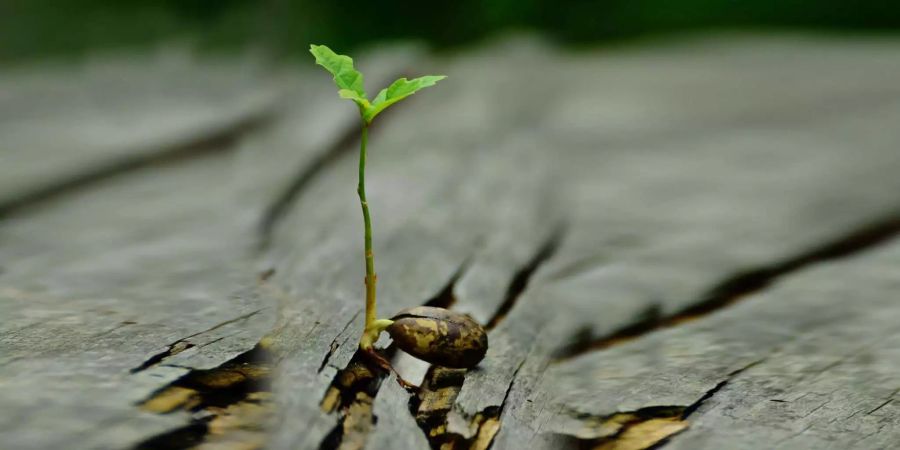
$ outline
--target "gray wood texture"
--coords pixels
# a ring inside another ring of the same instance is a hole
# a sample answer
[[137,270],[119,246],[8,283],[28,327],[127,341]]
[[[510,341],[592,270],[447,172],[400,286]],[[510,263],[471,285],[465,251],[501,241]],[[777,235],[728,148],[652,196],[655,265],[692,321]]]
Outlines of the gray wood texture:
[[147,57],[96,60],[81,67],[24,67],[0,79],[0,158],[0,440],[5,448],[326,448],[737,448],[891,448],[900,438],[897,426],[900,244],[891,240],[900,230],[900,86],[900,42],[890,40],[739,36],[720,37],[569,53],[527,36],[505,39],[450,56],[427,56],[414,47],[393,47],[358,58],[372,89],[399,74],[444,73],[450,78],[383,115],[372,132],[367,182],[373,217],[381,315],[424,303],[469,313],[489,329],[490,349],[480,367],[467,371],[432,367],[387,348],[401,374],[422,386],[414,395],[355,355],[363,308],[361,221],[356,196],[355,111],[334,94],[327,76],[309,65],[273,72],[251,57],[209,62],[172,49]]

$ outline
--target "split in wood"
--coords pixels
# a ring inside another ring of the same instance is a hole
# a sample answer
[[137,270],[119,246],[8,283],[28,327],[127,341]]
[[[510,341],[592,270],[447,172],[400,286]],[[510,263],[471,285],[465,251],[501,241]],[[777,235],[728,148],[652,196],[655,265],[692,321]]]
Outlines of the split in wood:
[[[467,370],[444,367],[433,365],[429,369],[418,394],[410,399],[410,409],[433,449],[439,450],[464,449],[486,449],[490,447],[501,426],[500,417],[518,369],[514,372],[505,396],[500,405],[487,408],[469,419],[458,418],[466,422],[467,435],[450,432],[448,428],[449,417],[455,401],[462,387]],[[554,255],[565,235],[565,225],[558,224],[526,264],[517,271],[510,281],[503,301],[488,321],[484,328],[489,331],[498,325],[515,305],[539,268]],[[451,283],[443,297],[449,300],[446,306],[450,306],[454,300]]]
[[[360,449],[364,447],[368,436],[374,427],[377,418],[372,413],[374,399],[387,373],[393,369],[388,359],[396,349],[392,346],[379,352],[373,349],[371,353],[359,349],[345,368],[338,371],[320,404],[323,412],[340,414],[336,425],[320,445],[320,449]],[[456,300],[453,293],[455,284],[468,267],[468,260],[461,265],[448,282],[435,296],[423,304],[423,307],[442,308],[450,308]],[[322,365],[329,359],[334,349],[333,346]],[[402,380],[398,373],[397,380]],[[402,381],[401,386],[407,388]]]
[[410,400],[410,408],[419,426],[425,434],[433,450],[458,450],[462,449],[485,450],[489,448],[501,425],[500,421],[503,405],[488,408],[470,419],[458,418],[465,422],[465,427],[469,432],[465,435],[449,431],[450,413],[462,386],[467,370],[432,366],[427,373],[419,394]]
[[560,244],[564,238],[566,229],[564,224],[557,225],[528,262],[516,272],[509,284],[503,301],[485,325],[486,330],[492,330],[503,320],[516,303],[527,287],[531,279],[538,269],[555,254]]
[[883,219],[862,226],[808,251],[799,254],[784,261],[746,271],[725,280],[710,289],[700,302],[682,311],[669,316],[661,316],[658,307],[653,306],[634,323],[615,332],[595,339],[582,339],[560,350],[557,354],[557,361],[565,361],[590,352],[601,350],[632,340],[654,331],[675,326],[701,318],[732,305],[769,286],[778,279],[797,271],[818,263],[848,257],[872,248],[900,234],[900,216],[891,215]]
[[195,346],[191,339],[229,325],[244,321],[254,316],[262,311],[262,309],[257,309],[241,316],[222,322],[202,331],[193,334],[169,344],[165,350],[150,357],[140,365],[131,369],[130,373],[137,373],[159,364],[169,357],[176,355]]
[[279,113],[275,105],[269,105],[264,108],[252,111],[235,118],[230,122],[157,148],[131,152],[129,156],[98,165],[83,172],[63,175],[58,179],[0,204],[0,218],[10,217],[28,208],[32,208],[50,200],[135,171],[155,166],[177,163],[183,160],[214,152],[226,151],[232,148],[239,139],[248,134],[259,130],[272,123]]
[[362,449],[377,420],[373,413],[373,401],[387,373],[369,364],[362,351],[357,351],[350,363],[336,374],[320,405],[325,413],[338,413],[339,417],[335,426],[322,441],[319,448],[323,450],[339,449]]
[[351,122],[337,136],[331,143],[318,154],[316,158],[302,166],[296,176],[292,177],[290,182],[271,204],[267,206],[258,225],[258,239],[257,247],[260,253],[269,247],[273,232],[277,224],[288,212],[297,199],[312,181],[329,168],[344,155],[350,152],[354,147],[355,142],[360,138],[360,132],[356,122]]
[[262,448],[265,438],[265,425],[273,411],[271,400],[271,373],[272,367],[270,355],[263,345],[259,345],[214,369],[204,370],[193,370],[155,393],[138,406],[144,410],[161,414],[171,413],[180,410],[193,412],[193,417],[188,425],[150,438],[135,446],[138,450],[163,448],[172,449],[202,448],[204,443],[208,445],[240,442],[244,449]]
[[579,448],[595,450],[642,450],[656,447],[688,428],[690,424],[687,419],[705,403],[741,373],[763,361],[757,360],[729,373],[726,378],[717,384],[694,403],[686,406],[656,406],[644,408],[634,411],[617,413],[606,417],[599,417],[572,413],[582,424],[582,429],[577,432]]
[[612,436],[589,440],[581,441],[579,447],[584,449],[599,450],[643,450],[656,447],[689,427],[689,422],[683,419],[681,412],[676,410],[656,416],[651,414],[641,413],[620,413],[597,425],[612,432]]

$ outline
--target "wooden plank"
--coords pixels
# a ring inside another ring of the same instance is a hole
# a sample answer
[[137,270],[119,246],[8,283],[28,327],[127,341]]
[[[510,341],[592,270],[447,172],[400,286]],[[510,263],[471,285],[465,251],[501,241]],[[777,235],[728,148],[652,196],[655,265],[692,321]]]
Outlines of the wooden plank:
[[[657,149],[650,155],[634,155],[635,148],[625,148],[617,151],[613,149],[606,153],[592,157],[590,151],[586,148],[580,153],[588,155],[588,159],[574,158],[570,159],[573,165],[584,169],[579,172],[579,176],[573,177],[575,181],[569,188],[582,196],[597,192],[597,187],[594,181],[598,175],[594,168],[608,163],[610,172],[619,172],[624,167],[629,167],[627,171],[617,176],[600,172],[600,176],[608,174],[613,181],[607,187],[616,194],[622,193],[616,187],[624,183],[626,186],[631,185],[634,190],[640,193],[642,189],[650,191],[637,198],[641,200],[650,200],[650,204],[657,203],[674,195],[670,190],[672,186],[680,182],[686,182],[700,174],[710,176],[705,182],[710,186],[717,186],[722,182],[721,173],[728,173],[730,167],[731,172],[738,166],[736,162],[749,157],[748,152],[752,151],[747,142],[738,144],[731,155],[718,162],[713,156],[721,150],[709,143],[696,153],[691,153],[691,148],[697,144],[689,136],[678,146],[681,152],[668,157],[659,156],[670,149],[668,147],[660,148],[661,144],[657,143]],[[533,335],[528,332],[541,329],[540,323],[535,323],[535,320],[540,320],[541,316],[540,310],[547,305],[545,304],[520,314],[526,315],[528,320],[523,321],[521,327],[526,330],[520,334],[509,339],[514,343],[509,347],[501,346],[493,354],[493,359],[485,362],[485,369],[473,373],[468,377],[457,406],[462,410],[461,416],[462,420],[457,419],[455,423],[460,424],[463,429],[453,430],[460,434],[479,433],[478,429],[472,430],[469,421],[480,412],[503,406],[503,399],[516,394],[515,388],[510,392],[511,380],[517,369],[530,370],[535,374],[531,379],[525,378],[520,385],[524,388],[529,388],[529,383],[533,383],[540,369],[523,366],[522,351],[518,346],[524,347],[525,354],[534,353],[536,361],[546,360],[547,356],[571,340],[571,336],[551,336],[546,338],[549,343],[548,348],[529,348],[527,344],[523,346],[520,344],[531,342]],[[720,256],[718,251],[713,252],[712,249],[721,246],[720,242],[715,240],[705,243],[701,240],[704,245],[703,249],[708,249],[720,260],[712,261],[702,261],[703,267],[690,269],[683,277],[687,279],[691,277],[702,275],[704,277],[709,276],[709,278],[699,278],[694,282],[698,283],[694,288],[699,294],[703,288],[716,282],[718,278],[724,277],[730,274],[732,270],[737,271],[744,265],[751,267],[758,262],[767,262],[770,258],[777,259],[778,254],[760,255],[750,255],[746,260],[744,254]],[[593,241],[588,232],[603,228],[608,223],[591,221],[592,216],[588,215],[587,219],[576,217],[573,221],[575,225],[572,234],[580,238],[571,242],[576,251],[561,252],[561,257],[569,259],[567,261],[563,260],[567,265],[574,262],[579,262],[585,248],[592,249],[588,244],[587,248],[584,243]],[[687,157],[692,160],[704,161],[708,159],[714,161],[714,166],[703,167],[701,163],[683,164],[683,168],[677,171],[667,183],[662,183],[658,180],[646,180],[640,176],[636,177],[637,182],[627,182],[628,178],[635,178],[636,175],[640,175],[640,171],[647,167],[648,163],[659,164],[659,167],[667,167],[672,164],[677,167],[678,159]],[[618,228],[625,226],[649,227],[653,228],[659,226],[661,230],[672,225],[684,226],[685,234],[698,224],[694,223],[681,224],[687,218],[678,214],[674,218],[675,224],[657,224],[657,218],[643,216],[644,211],[631,212]],[[304,378],[299,381],[295,381],[289,386],[285,386],[285,390],[292,389],[295,396],[308,404],[306,408],[307,413],[299,413],[292,409],[288,409],[290,417],[294,418],[299,417],[308,422],[314,422],[306,418],[309,414],[314,415],[318,413],[309,397],[316,398],[314,392],[308,392],[301,387],[308,385],[310,378]],[[831,223],[826,221],[825,225],[821,225],[823,229],[818,231],[820,234],[814,237],[810,235],[796,238],[796,251],[801,251],[804,245],[811,245],[831,233],[837,232],[852,227],[853,223],[848,226],[843,217],[837,217]],[[334,326],[334,330],[324,333],[329,334],[343,330],[346,333],[335,339],[324,339],[317,345],[318,349],[309,355],[295,359],[299,361],[310,360],[313,354],[318,354],[324,351],[328,352],[335,342],[353,342],[354,331],[348,331],[359,327],[346,327],[346,324],[341,323]],[[632,310],[632,305],[628,303],[619,306],[623,314],[613,315],[610,319],[610,323],[614,323],[618,326],[624,326],[640,319],[647,307],[653,306],[652,302],[645,302]],[[859,223],[879,214],[887,207],[893,206],[890,198],[883,196],[874,202],[881,204],[874,205],[860,205],[861,208],[867,208],[871,206],[872,209],[861,209],[858,214],[850,214],[850,221],[855,220]],[[806,169],[813,173],[833,174],[840,179],[843,175],[839,171],[847,161],[842,159],[833,160],[833,154],[822,157],[821,163],[824,165],[814,169]],[[885,169],[878,178],[880,179],[891,173],[889,169],[896,161],[893,155],[886,152],[886,147],[876,146],[870,151],[876,155],[881,155],[882,160],[869,161],[873,167],[879,166]],[[507,264],[500,264],[503,276],[493,278],[494,292],[502,292],[510,283],[509,275],[523,267]],[[289,446],[293,445],[302,446],[313,446],[322,440],[321,436],[325,434],[325,429],[317,432],[315,431],[301,438],[308,439],[301,444],[290,439],[296,439],[296,435],[291,432],[291,436],[282,441],[276,441],[278,445]],[[758,231],[761,241],[775,235],[780,239],[782,234],[789,234],[796,223],[788,225],[778,224]],[[663,245],[664,255],[671,253],[669,260],[675,259],[676,255],[681,256],[685,250],[690,250],[693,243],[689,241],[685,248],[681,247],[669,248],[669,243],[664,240],[668,236],[660,236],[658,241],[649,243],[651,247],[655,245]],[[541,128],[541,135],[516,129],[516,133],[522,133],[527,137],[521,141],[531,140],[539,142],[538,146],[547,145],[543,148],[555,148],[554,142],[546,143],[546,135],[554,130]],[[770,126],[777,129],[772,132],[773,136],[768,137],[769,141],[778,142],[782,146],[769,152],[773,154],[798,144],[794,142],[781,142],[785,137],[777,132],[779,127],[778,120],[773,119]],[[806,189],[795,198],[795,203],[789,203],[784,206],[785,210],[795,206],[796,204],[808,201],[811,196],[815,196],[816,189],[820,187],[821,180],[815,183],[811,182],[810,188]],[[787,154],[786,160],[795,162],[787,167],[782,175],[785,179],[785,183],[789,182],[788,178],[791,172],[787,172],[792,166],[796,170],[802,170],[802,162],[809,158],[809,154],[797,155]],[[377,427],[374,432],[381,442],[382,434],[390,435],[398,438],[397,442],[408,442],[402,431],[394,429],[381,429]],[[590,310],[590,305],[571,311],[572,315],[580,315],[580,320],[589,321],[595,325],[596,315],[587,314]],[[737,257],[737,261],[732,262],[733,266],[729,267],[720,265],[718,273],[706,274],[707,265],[719,264],[724,260]],[[819,226],[823,218],[818,217],[805,217],[796,219],[807,227]],[[544,124],[547,120],[538,114],[523,123],[523,128],[533,127],[537,124]],[[403,263],[404,259],[399,258],[395,261],[391,261],[390,267],[402,267],[410,273],[414,273],[417,277],[428,275],[413,271]],[[429,291],[434,293],[439,284],[439,280],[446,280],[453,266],[448,264],[444,270],[445,276],[433,279],[434,288]],[[523,67],[512,66],[508,64],[502,67],[504,71],[512,70],[524,75],[528,80],[528,71]],[[700,142],[707,141],[715,142],[715,136],[711,139],[705,136],[709,131],[701,129],[696,133],[702,137],[695,139]],[[342,367],[344,361],[349,360],[349,353],[345,353],[342,358],[335,359],[332,351],[332,359],[328,362],[338,362],[337,367]],[[319,420],[311,429],[329,428],[332,422],[325,420]],[[327,374],[319,380],[320,388],[315,390],[321,392],[322,387],[331,381],[331,374]],[[690,293],[675,300],[689,304],[695,300]],[[691,190],[685,193],[696,196],[697,182],[687,184]],[[738,196],[748,189],[747,185],[736,187],[733,196]],[[729,209],[733,201],[726,196],[720,209]],[[856,199],[867,199],[871,196],[872,192],[858,192]],[[652,252],[640,247],[635,254],[643,256],[642,253],[649,253],[648,259],[654,256]],[[473,272],[469,270],[462,276],[464,281],[471,273],[490,274],[487,270]],[[735,82],[729,78],[730,74],[725,73],[721,82],[725,84]],[[745,105],[734,105],[735,114],[744,112]],[[466,401],[473,402],[479,402],[475,408],[465,409]],[[298,313],[298,317],[304,317],[311,321],[308,317],[315,314],[305,310],[302,315]],[[459,302],[459,297],[454,307],[466,308],[466,301]],[[529,58],[522,58],[530,64],[534,64],[534,54],[529,54]],[[837,188],[829,193],[822,193],[825,197],[833,195],[837,192],[841,192],[841,188]],[[866,166],[861,168],[846,167],[847,170],[858,170],[867,171],[870,167]],[[397,234],[405,238],[416,235],[405,231]],[[562,328],[570,332],[579,330],[577,328],[569,327],[563,323]],[[627,203],[612,210],[618,213],[620,209],[627,211]],[[314,198],[321,198],[327,195],[325,189],[317,194]],[[433,246],[440,242],[436,237],[427,241]],[[479,79],[477,84],[486,84],[495,87],[491,82]],[[725,218],[734,222],[740,222],[744,217]],[[286,380],[301,376],[300,374],[295,372],[289,377],[283,378]],[[822,91],[817,92],[806,92],[811,97],[815,95],[822,95]],[[572,167],[561,170],[562,173],[571,174]],[[309,329],[311,324],[294,327],[300,329]],[[548,229],[553,220],[546,220],[544,227]],[[667,268],[668,264],[660,263],[659,271]],[[467,177],[467,181],[477,182],[477,177]],[[531,250],[532,254],[535,248],[539,247],[540,241],[537,241]],[[312,372],[312,364],[307,363],[310,367],[304,370],[308,373]],[[489,71],[484,71],[480,65],[482,73],[486,72],[489,74],[480,76],[485,78],[490,76]],[[493,383],[486,383],[482,380],[490,379],[494,376]],[[840,153],[843,148],[834,148],[833,153]],[[714,222],[710,224],[714,227],[720,226],[720,222]],[[466,387],[475,385],[474,389],[466,392]],[[685,280],[673,278],[671,282],[681,282]],[[495,299],[502,300],[502,295],[493,295]],[[473,57],[473,64],[480,62],[477,57]],[[333,301],[320,301],[321,304],[331,304]],[[348,210],[347,217],[352,218],[353,212]],[[679,305],[672,305],[673,310],[678,310]],[[511,427],[512,432],[518,432],[517,427]],[[566,144],[574,146],[571,141],[565,140]],[[796,111],[787,111],[792,115],[797,115]],[[503,173],[502,168],[497,168],[497,173]],[[570,196],[568,200],[578,199],[578,197]],[[481,311],[487,311],[493,309],[484,307]],[[518,55],[509,58],[515,62],[515,57],[522,57]],[[384,251],[377,251],[376,253],[383,256]],[[434,139],[432,135],[424,132],[429,138]],[[626,283],[622,288],[627,289],[630,285]],[[584,211],[576,208],[571,208],[577,212]],[[340,314],[348,315],[347,311],[341,311]],[[830,217],[831,215],[826,212],[819,212]],[[503,97],[502,89],[497,95]],[[765,105],[768,109],[772,109],[772,105]],[[352,168],[348,168],[346,172],[351,173]],[[345,252],[352,251],[352,245]],[[633,276],[640,276],[636,270]],[[604,325],[600,324],[598,328],[602,330]],[[280,394],[275,398],[284,399]],[[621,158],[622,166],[616,158]],[[454,293],[459,294],[459,290],[454,289]],[[383,159],[389,159],[389,156],[382,156]],[[520,161],[528,158],[515,158]],[[403,430],[409,430],[411,427],[404,427]],[[553,64],[543,64],[542,66],[549,66]],[[509,177],[496,176],[501,179]],[[709,201],[701,197],[701,201]],[[458,228],[448,227],[448,229],[460,229]],[[543,55],[539,48],[538,54]],[[773,163],[773,166],[778,166],[778,163]],[[482,312],[482,317],[488,315]],[[761,197],[760,201],[768,198]],[[451,69],[447,73],[454,73]],[[423,132],[418,128],[416,132]],[[754,181],[749,178],[748,183]],[[561,266],[560,270],[568,266]],[[414,281],[421,282],[421,278]],[[471,311],[478,311],[472,307]],[[809,105],[800,105],[805,108]],[[552,218],[551,217],[543,217],[543,219]],[[598,160],[603,157],[603,162]],[[579,184],[580,181],[587,185]],[[807,131],[808,134],[815,131]],[[352,283],[351,279],[346,283]],[[477,299],[471,299],[473,303]],[[583,173],[590,171],[594,173]],[[477,258],[475,264],[479,263]],[[524,67],[526,63],[521,63]],[[791,255],[790,250],[787,255]],[[553,311],[558,315],[558,311]],[[329,312],[325,316],[333,313]],[[600,208],[591,210],[596,211]],[[738,231],[745,232],[743,229]],[[705,273],[700,274],[701,270]],[[499,329],[498,332],[504,333]],[[432,100],[436,102],[441,100]],[[557,135],[549,134],[555,137]],[[522,319],[516,316],[518,320]],[[473,77],[478,75],[472,74]],[[567,73],[571,73],[570,69]],[[499,366],[500,370],[496,370]]]
[[[0,423],[4,441],[36,448],[83,442],[83,447],[190,445],[284,448],[408,448],[444,444],[456,448],[553,448],[603,436],[583,432],[611,417],[621,440],[592,444],[637,446],[681,432],[686,446],[705,438],[694,430],[721,424],[710,402],[690,417],[621,415],[648,407],[689,407],[712,391],[717,396],[764,366],[755,356],[766,344],[743,340],[751,326],[728,328],[723,338],[752,349],[721,358],[710,345],[702,356],[716,362],[690,376],[691,364],[663,360],[661,370],[686,381],[681,387],[662,375],[640,396],[616,397],[642,388],[581,376],[574,364],[650,375],[655,336],[681,332],[676,321],[724,307],[733,296],[804,267],[879,242],[894,232],[900,162],[896,139],[882,132],[900,119],[900,89],[890,76],[898,68],[896,43],[750,40],[720,45],[706,42],[573,54],[562,53],[535,40],[504,41],[414,67],[450,75],[440,88],[397,107],[373,132],[367,182],[374,215],[381,315],[427,302],[470,313],[491,329],[489,355],[478,369],[456,374],[403,361],[404,371],[426,379],[415,399],[354,356],[362,318],[361,228],[356,200],[352,107],[336,100],[325,75],[286,74],[283,118],[240,139],[234,149],[149,167],[51,199],[41,209],[21,210],[0,224],[4,318],[0,402],[60,431],[38,436],[34,428],[11,416]],[[665,327],[672,329],[617,346],[614,339]],[[876,238],[860,242],[853,235],[881,219]],[[806,318],[809,332],[825,334],[832,323]],[[622,349],[630,345],[649,349],[634,356]],[[622,360],[609,367],[609,354]]]
[[[534,215],[544,199],[521,197],[529,192],[510,189],[496,192],[502,202],[516,201],[520,209],[514,214],[489,220],[495,206],[477,198],[499,179],[513,180],[516,168],[506,164],[510,156],[520,154],[522,148],[497,142],[514,105],[492,105],[479,112],[478,121],[465,116],[472,109],[468,98],[460,98],[456,91],[446,89],[421,97],[398,112],[373,139],[367,182],[376,236],[375,244],[376,264],[380,281],[379,304],[384,315],[429,301],[444,289],[473,259],[485,240],[513,225],[516,214]],[[357,168],[355,158],[348,158],[335,165],[330,177],[310,186],[283,225],[283,234],[273,239],[273,258],[285,258],[275,264],[286,269],[272,277],[272,284],[280,283],[298,297],[282,314],[281,330],[308,330],[315,326],[317,336],[291,335],[296,331],[284,331],[276,339],[284,352],[301,352],[284,361],[274,385],[280,413],[291,420],[310,424],[301,435],[286,427],[275,431],[272,448],[317,447],[335,425],[336,419],[323,412],[318,404],[339,368],[345,367],[355,351],[361,322],[362,292],[358,237],[360,233],[358,205],[350,197]],[[413,427],[406,427],[407,434],[389,433],[372,439],[383,442],[410,442],[419,432]],[[542,235],[523,236],[518,255],[540,246]],[[467,120],[417,120],[425,110],[440,110],[445,117],[459,117]],[[497,263],[505,274],[515,271],[516,252]],[[294,230],[322,230],[307,241],[297,239]],[[469,61],[459,61],[468,70],[478,70]],[[330,317],[355,318],[351,325]],[[531,161],[536,172],[549,165]],[[479,79],[500,87],[500,79]],[[521,177],[515,186],[523,186],[531,180]],[[320,365],[324,354],[329,354],[328,365]],[[502,290],[492,301],[497,304],[502,301]],[[416,121],[417,125],[411,129],[407,124]],[[455,64],[443,69],[452,72]],[[399,403],[409,400],[387,400]]]
[[0,81],[0,134],[4,137],[0,175],[0,210],[5,216],[15,209],[84,184],[143,166],[161,158],[199,151],[209,151],[226,147],[223,143],[238,138],[242,129],[255,126],[273,111],[281,86],[263,71],[260,62],[247,58],[205,62],[189,52],[168,48],[151,55],[89,59],[77,66],[22,68],[6,73]]
[[[64,446],[104,448],[129,446],[188,422],[187,414],[158,415],[138,408],[134,405],[183,375],[214,368],[252,348],[273,325],[277,305],[253,291],[259,269],[254,251],[258,226],[270,198],[290,184],[296,171],[321,155],[355,117],[352,108],[327,107],[335,103],[333,93],[300,84],[288,98],[295,105],[270,132],[293,139],[290,146],[271,146],[250,136],[237,147],[140,170],[102,184],[88,186],[47,203],[45,207],[7,218],[2,224],[3,258],[3,337],[2,394],[4,409],[19,411],[15,417],[5,415],[2,427],[5,443],[17,448],[48,448]],[[404,50],[398,55],[385,55],[387,66],[374,65],[373,75],[382,78],[410,53]],[[315,72],[311,69],[290,80],[295,84]],[[320,103],[314,115],[304,110]],[[45,434],[43,423],[56,431]]]
[[[142,437],[179,425],[179,418],[144,413],[133,406],[153,391],[189,371],[185,368],[157,367],[131,375],[128,371],[142,367],[147,359],[176,352],[178,342],[196,344],[186,351],[218,354],[225,361],[236,352],[224,343],[256,342],[271,322],[271,314],[247,315],[266,307],[251,296],[238,294],[237,287],[251,283],[249,261],[236,249],[220,245],[239,236],[239,223],[229,219],[227,206],[231,201],[229,189],[212,190],[229,164],[225,158],[200,158],[161,172],[136,174],[109,189],[91,190],[33,216],[10,219],[3,225],[4,261],[16,261],[5,266],[3,304],[3,405],[20,413],[9,420],[27,419],[26,426],[3,423],[5,441],[17,448],[49,448],[80,443],[85,448],[132,445]],[[231,334],[221,345],[203,346],[220,337],[213,331],[227,331]],[[58,427],[54,433],[41,433],[38,419]]]
[[798,273],[773,287],[713,315],[602,351],[553,366],[546,375],[545,387],[553,392],[548,409],[564,406],[568,410],[547,426],[585,437],[602,437],[605,430],[585,425],[585,419],[566,420],[578,411],[601,419],[619,412],[645,410],[663,406],[679,406],[690,409],[681,413],[691,424],[689,430],[671,440],[674,448],[824,448],[889,448],[899,437],[894,402],[900,383],[896,370],[900,357],[897,352],[897,319],[900,313],[893,294],[897,281],[897,266],[900,262],[900,244],[895,240],[882,249],[845,261],[823,265]]
[[[855,112],[853,120],[825,114],[814,120],[808,117],[830,101],[839,106],[856,83],[846,83],[835,97],[833,88],[841,82],[837,73],[825,90],[805,93],[819,98],[810,113],[802,114],[809,104],[763,105],[772,113],[766,122],[754,123],[746,129],[735,127],[671,134],[662,131],[653,138],[593,150],[587,132],[574,137],[545,131],[534,139],[559,135],[565,144],[550,141],[546,148],[569,147],[571,165],[559,170],[574,179],[564,197],[571,212],[569,232],[553,259],[531,281],[531,287],[491,336],[491,348],[481,370],[468,375],[451,414],[463,426],[453,431],[466,434],[465,424],[479,413],[511,403],[504,411],[496,448],[518,448],[533,437],[537,426],[528,418],[543,406],[530,406],[531,395],[552,355],[582,340],[599,339],[654,316],[668,317],[706,300],[711,290],[736,274],[757,269],[773,269],[896,211],[896,143],[873,131],[897,120],[896,91],[875,109]],[[726,71],[718,81],[725,85],[739,83]],[[748,106],[740,102],[731,109],[723,102],[724,115]],[[890,92],[889,83],[865,88]],[[860,176],[876,182],[859,184]],[[754,77],[748,69],[743,78]]]

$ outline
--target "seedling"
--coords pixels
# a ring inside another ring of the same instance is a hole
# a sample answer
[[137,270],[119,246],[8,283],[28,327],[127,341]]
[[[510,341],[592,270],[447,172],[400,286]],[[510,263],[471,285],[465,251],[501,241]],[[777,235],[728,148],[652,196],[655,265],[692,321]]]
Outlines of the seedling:
[[[351,100],[358,106],[361,119],[361,133],[357,192],[359,196],[364,222],[365,287],[366,297],[365,325],[358,347],[379,365],[389,370],[393,370],[388,361],[375,352],[374,345],[383,331],[387,331],[399,348],[430,363],[452,367],[473,367],[481,361],[487,349],[487,335],[484,329],[468,316],[441,308],[427,307],[412,308],[402,311],[390,319],[377,318],[376,297],[377,276],[375,272],[372,245],[372,227],[365,187],[365,168],[367,157],[368,130],[376,116],[390,106],[426,87],[433,86],[446,76],[429,75],[409,80],[401,78],[382,90],[370,101],[365,93],[363,74],[354,68],[353,61],[349,56],[337,54],[324,45],[311,45],[310,50],[318,63],[332,74],[340,97]],[[398,381],[407,388],[411,386],[398,375]]]

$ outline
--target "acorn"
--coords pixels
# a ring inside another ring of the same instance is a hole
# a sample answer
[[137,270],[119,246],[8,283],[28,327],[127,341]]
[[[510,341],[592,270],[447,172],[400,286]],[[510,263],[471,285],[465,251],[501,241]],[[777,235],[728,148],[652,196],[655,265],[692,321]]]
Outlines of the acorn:
[[435,365],[453,368],[473,368],[485,357],[488,346],[487,333],[482,326],[468,315],[436,307],[419,306],[402,310],[392,318],[393,322],[386,330],[400,349],[415,357]]

